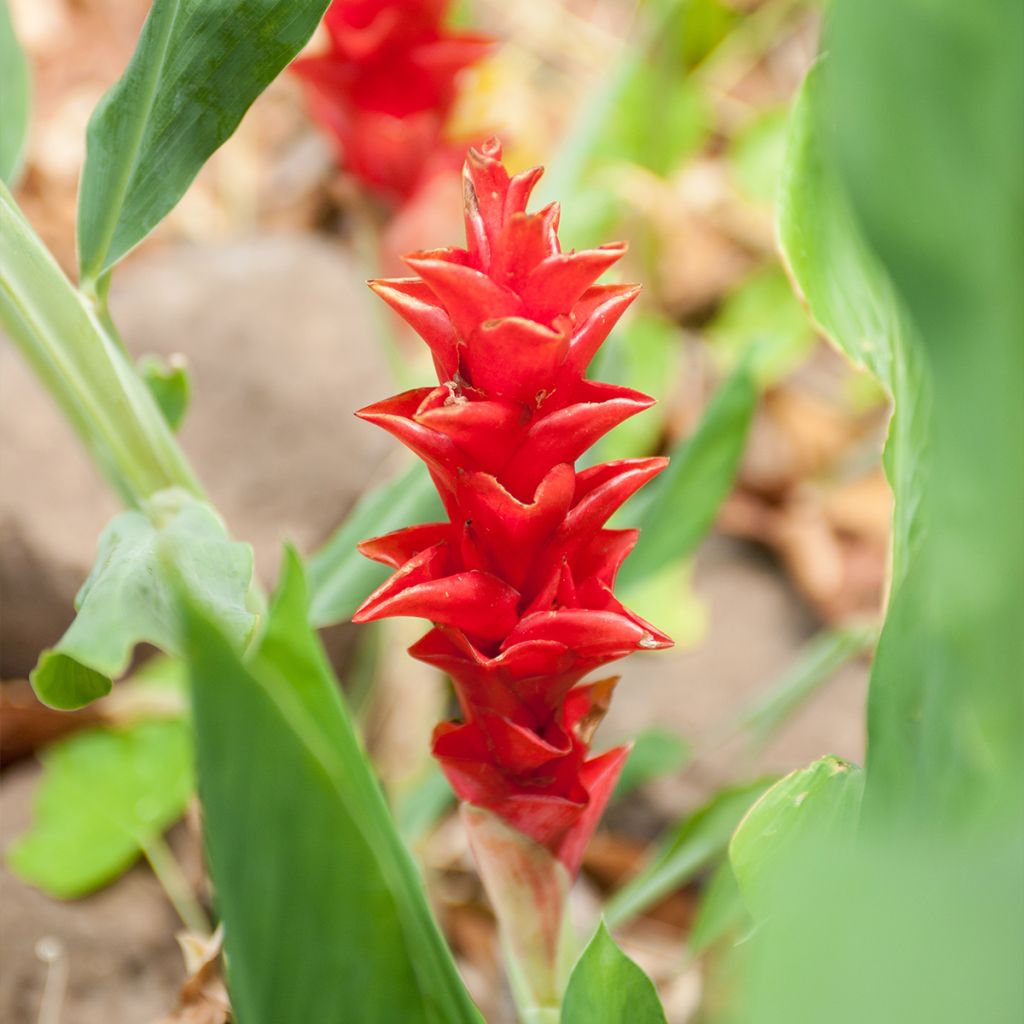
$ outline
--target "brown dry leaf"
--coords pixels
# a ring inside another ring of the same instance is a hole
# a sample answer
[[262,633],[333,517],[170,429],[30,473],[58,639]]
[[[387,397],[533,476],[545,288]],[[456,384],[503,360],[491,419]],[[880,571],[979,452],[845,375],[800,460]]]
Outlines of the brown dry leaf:
[[188,932],[180,932],[176,937],[183,953],[187,975],[179,994],[178,1006],[171,1015],[161,1020],[158,1024],[229,1024],[231,1017],[230,1002],[222,976],[221,957],[223,933],[219,926],[212,936],[203,936]]

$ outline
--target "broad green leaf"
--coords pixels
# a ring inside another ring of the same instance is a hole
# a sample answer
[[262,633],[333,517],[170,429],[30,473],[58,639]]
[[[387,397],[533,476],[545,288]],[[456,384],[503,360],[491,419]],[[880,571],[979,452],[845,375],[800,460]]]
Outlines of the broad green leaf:
[[661,728],[653,728],[637,734],[614,791],[613,799],[620,799],[636,789],[653,780],[679,770],[690,759],[692,748],[686,739],[676,733]]
[[767,790],[773,780],[767,778],[722,790],[686,819],[661,843],[650,864],[613,895],[605,909],[605,916],[611,926],[616,927],[639,914],[663,897],[689,881],[725,852],[734,829],[755,800]]
[[703,888],[698,909],[687,939],[687,948],[692,956],[699,955],[729,934],[738,931],[750,922],[736,879],[728,858],[724,858]]
[[32,827],[16,839],[8,853],[8,863],[18,876],[59,898],[81,897],[112,881],[137,860],[146,847],[181,816],[193,791],[191,727],[184,719],[140,721],[126,728],[89,730],[47,747],[42,756],[43,772],[35,795]]
[[127,670],[137,643],[150,643],[169,653],[178,653],[182,644],[175,609],[174,584],[168,575],[170,565],[197,590],[204,608],[240,646],[251,631],[255,619],[247,604],[253,569],[251,548],[229,540],[219,519],[207,504],[172,494],[166,498],[172,505],[162,526],[155,525],[152,518],[134,509],[114,517],[101,537],[95,566],[76,598],[77,617],[54,648],[44,651],[30,679],[42,702],[61,709],[77,708],[109,692],[113,681]]
[[309,559],[308,568],[311,599],[311,621],[314,626],[321,627],[349,620],[364,599],[390,575],[390,570],[365,558],[356,551],[356,543],[414,523],[443,518],[444,512],[430,477],[418,462],[394,480],[367,494],[360,500],[351,513],[320,550]]
[[561,1019],[562,1024],[665,1024],[666,1018],[654,985],[639,966],[625,955],[615,942],[603,920],[573,970],[564,1000]]
[[79,203],[78,232],[80,277],[91,288],[173,208],[208,158],[231,136],[249,106],[306,44],[327,8],[327,0],[154,0],[135,52],[123,76],[102,99],[90,121]]
[[353,729],[338,686],[308,620],[307,594],[300,561],[289,551],[257,648],[245,664],[191,595],[185,605],[186,648],[192,679],[199,783],[210,869],[224,928],[233,1008],[244,1024],[280,1024],[283,1020],[308,1022],[481,1024],[430,912],[420,878],[391,821],[384,799]]
[[0,179],[11,185],[17,181],[22,165],[28,134],[30,110],[30,81],[28,64],[14,31],[7,0],[0,0]]
[[623,565],[619,579],[625,591],[645,576],[662,570],[667,563],[682,559],[692,552],[711,527],[721,503],[729,493],[742,455],[757,399],[757,389],[745,360],[718,390],[694,433],[673,452],[669,467],[642,492],[639,501],[632,504],[631,518],[642,531],[636,548]]
[[896,384],[894,364],[903,344],[899,308],[886,272],[864,241],[835,168],[829,133],[822,111],[824,63],[823,57],[810,69],[793,108],[777,206],[778,235],[783,256],[813,315],[827,336],[835,342],[853,362],[872,371],[892,395]]
[[142,359],[139,364],[139,371],[171,429],[177,431],[183,420],[188,407],[190,392],[189,378],[182,362],[166,362],[156,357],[150,356]]
[[778,906],[779,879],[785,876],[787,866],[803,856],[807,847],[840,846],[852,842],[856,834],[864,783],[863,771],[832,755],[820,759],[807,768],[793,772],[775,784],[755,802],[740,822],[729,844],[729,860],[747,906],[756,920],[770,916],[771,907]]
[[773,264],[756,272],[740,284],[727,298],[707,329],[707,334],[713,345],[733,362],[748,356],[753,375],[762,387],[772,384],[792,370],[806,357],[815,341],[816,335],[812,323],[796,298],[783,272]]
[[[1019,815],[1019,780],[1024,774],[1024,632],[1021,628],[1024,569],[1024,379],[1024,290],[1020,286],[1024,255],[1020,218],[1024,193],[1024,6],[1002,0],[975,9],[946,0],[927,4],[864,2],[837,6],[820,121],[834,123],[838,173],[863,236],[887,271],[922,353],[922,386],[930,393],[916,487],[896,490],[897,518],[917,505],[921,532],[902,586],[896,588],[874,666],[869,701],[866,813],[902,824],[918,819],[964,829],[991,815]],[[894,388],[898,422],[914,395]],[[881,36],[869,27],[879,15],[887,20]]]
[[844,629],[823,630],[802,648],[795,662],[743,714],[739,724],[756,746],[762,745],[819,687],[830,679],[846,664],[869,649],[877,635],[874,629],[852,627]]

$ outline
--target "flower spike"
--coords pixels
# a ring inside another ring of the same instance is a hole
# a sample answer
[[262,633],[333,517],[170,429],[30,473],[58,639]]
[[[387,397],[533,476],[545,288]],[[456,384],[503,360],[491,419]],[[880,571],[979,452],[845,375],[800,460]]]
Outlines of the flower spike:
[[575,471],[574,461],[605,432],[653,403],[645,394],[584,378],[588,364],[639,289],[596,282],[626,251],[620,243],[580,252],[562,252],[557,236],[558,206],[528,214],[527,201],[541,170],[510,176],[501,162],[501,144],[492,139],[466,158],[464,173],[466,248],[414,253],[405,260],[418,277],[376,281],[370,286],[420,334],[433,355],[439,386],[420,388],[369,406],[358,414],[396,436],[428,465],[450,521],[415,526],[363,543],[362,553],[397,570],[356,612],[356,622],[403,614],[429,619],[435,626],[409,653],[451,675],[464,720],[438,725],[432,750],[461,800],[490,811],[549,851],[574,876],[629,751],[621,747],[591,758],[590,741],[608,705],[615,679],[583,684],[588,673],[633,651],[670,647],[671,639],[620,604],[612,594],[617,571],[636,541],[637,531],[605,528],[611,514],[667,464],[660,458],[622,460]]

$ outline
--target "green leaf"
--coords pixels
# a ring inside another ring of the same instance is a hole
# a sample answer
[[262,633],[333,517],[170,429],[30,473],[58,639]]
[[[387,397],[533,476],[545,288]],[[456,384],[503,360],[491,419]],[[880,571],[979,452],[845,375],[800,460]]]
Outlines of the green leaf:
[[420,777],[397,794],[393,802],[397,827],[404,841],[411,846],[425,835],[454,804],[454,795],[450,785],[435,761],[431,759],[427,762]]
[[725,354],[734,362],[748,355],[753,375],[762,387],[774,383],[791,371],[806,357],[815,341],[816,336],[812,323],[796,298],[784,273],[774,264],[756,272],[740,284],[727,298],[707,330],[707,335],[717,349]]
[[669,467],[640,494],[640,501],[633,504],[633,518],[642,531],[636,548],[623,565],[619,579],[625,591],[648,575],[663,570],[667,563],[682,559],[691,553],[713,524],[720,505],[730,491],[744,449],[758,394],[748,365],[744,361],[718,390],[693,435],[673,451]]
[[80,707],[110,691],[113,679],[127,671],[136,644],[147,642],[169,653],[178,653],[181,647],[173,587],[168,571],[169,564],[197,590],[205,609],[241,645],[251,630],[255,619],[247,604],[253,568],[250,546],[230,541],[219,518],[206,504],[174,494],[167,499],[175,504],[160,527],[140,511],[127,511],[114,518],[102,535],[95,565],[76,599],[77,617],[54,648],[43,652],[30,680],[42,702],[64,710]]
[[836,846],[852,841],[856,833],[864,784],[863,771],[835,756],[827,756],[779,781],[754,803],[738,826],[729,844],[729,859],[746,904],[756,920],[766,917],[773,906],[778,906],[779,880],[794,861],[802,859],[809,844]]
[[652,728],[637,735],[621,773],[612,798],[619,799],[649,782],[677,771],[691,758],[692,747],[682,736],[664,729]]
[[14,31],[7,0],[0,0],[0,126],[0,178],[11,186],[17,181],[22,165],[28,135],[30,108],[30,81],[28,64]]
[[823,630],[808,642],[800,651],[796,661],[744,712],[739,727],[749,734],[755,746],[760,746],[823,684],[829,680],[845,665],[870,648],[877,635],[875,629],[852,627],[844,629]]
[[785,158],[789,112],[787,107],[762,112],[745,125],[733,141],[729,153],[729,163],[734,178],[739,188],[749,199],[769,207],[775,202]]
[[654,985],[641,968],[621,951],[602,921],[573,970],[564,999],[561,1020],[562,1024],[664,1024],[666,1019]]
[[[919,388],[929,394],[915,486],[896,489],[897,520],[917,510],[920,532],[911,562],[894,594],[875,662],[870,687],[866,814],[886,819],[883,828],[912,821],[963,829],[989,816],[1019,816],[1019,779],[1024,776],[1024,632],[1021,628],[1024,568],[1024,346],[1020,343],[1024,314],[1024,235],[1019,228],[1024,189],[1024,7],[1005,0],[974,9],[945,0],[922,6],[901,1],[885,5],[886,32],[872,42],[870,24],[884,5],[867,0],[837,7],[833,50],[825,69],[822,122],[834,123],[838,173],[864,238],[885,266],[922,354]],[[914,391],[895,390],[897,421],[905,418]]]
[[80,192],[78,226],[80,276],[86,287],[95,287],[100,278],[157,225],[178,201],[208,158],[231,136],[248,107],[306,44],[327,8],[327,0],[155,0],[126,72],[99,103],[88,126],[86,158]]
[[418,462],[395,479],[364,496],[346,519],[320,550],[309,559],[308,568],[311,597],[311,621],[314,626],[321,627],[349,620],[364,599],[389,576],[390,570],[363,557],[355,548],[359,542],[417,522],[443,518],[444,512],[430,477]]
[[777,205],[778,236],[784,259],[813,316],[826,335],[839,346],[854,363],[871,371],[897,399],[897,361],[903,359],[904,333],[898,304],[885,270],[864,241],[835,168],[829,129],[824,123],[823,98],[823,58],[809,70],[793,109]]
[[308,1022],[481,1024],[428,907],[421,880],[390,819],[385,802],[348,717],[337,682],[308,623],[307,593],[300,562],[288,551],[259,645],[246,664],[189,593],[185,606],[187,649],[192,679],[199,784],[210,868],[223,922],[233,1008],[245,1024]]
[[172,430],[177,431],[183,420],[188,407],[190,396],[190,386],[188,376],[183,362],[173,360],[166,362],[156,357],[150,356],[140,360],[139,371],[168,424]]
[[[659,315],[648,312],[642,312],[630,319],[624,328],[613,333],[600,350],[588,374],[590,378],[629,387],[649,395],[661,404],[667,399],[677,376],[680,350],[678,327]],[[580,465],[591,465],[655,451],[664,425],[664,406],[657,406],[627,420],[614,429],[580,460]]]
[[93,729],[49,746],[42,755],[43,773],[35,795],[33,821],[30,829],[15,840],[8,853],[8,863],[18,876],[59,898],[75,898],[88,894],[116,878],[135,861],[147,846],[181,816],[193,791],[191,728],[184,719],[141,721],[123,729]]
[[687,939],[687,948],[692,956],[698,956],[729,934],[737,931],[750,921],[735,876],[728,858],[724,858],[703,888],[698,909]]
[[773,780],[765,778],[754,782],[723,789],[679,825],[660,846],[649,865],[613,895],[605,909],[605,915],[611,927],[618,927],[694,877],[724,853],[735,828],[752,803],[768,789]]

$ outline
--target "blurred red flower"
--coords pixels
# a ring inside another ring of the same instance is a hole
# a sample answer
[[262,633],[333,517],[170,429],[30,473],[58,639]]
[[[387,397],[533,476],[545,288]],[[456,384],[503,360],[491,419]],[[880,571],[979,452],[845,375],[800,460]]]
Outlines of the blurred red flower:
[[305,84],[312,117],[327,131],[338,149],[340,163],[366,184],[395,200],[405,201],[438,171],[457,168],[465,148],[446,139],[445,128],[456,94],[455,79],[459,71],[481,59],[493,45],[485,36],[449,32],[442,24],[450,0],[334,0],[324,17],[330,45],[326,54],[298,59],[291,67]]

